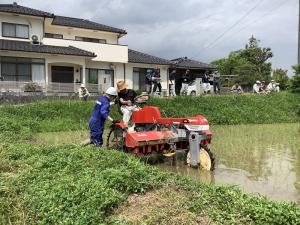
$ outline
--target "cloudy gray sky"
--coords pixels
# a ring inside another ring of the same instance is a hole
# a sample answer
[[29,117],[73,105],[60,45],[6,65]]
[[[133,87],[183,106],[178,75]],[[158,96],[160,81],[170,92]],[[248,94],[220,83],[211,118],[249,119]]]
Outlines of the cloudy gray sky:
[[[252,34],[259,39],[263,47],[271,47],[274,53],[272,61],[274,69],[280,67],[291,70],[291,65],[296,64],[297,58],[298,0],[178,0],[63,0],[53,0],[49,1],[41,0],[17,0],[18,4],[54,13],[54,14],[88,19],[104,24],[126,29],[129,34],[121,39],[121,44],[128,44],[130,48],[169,59],[185,56],[207,62],[227,56],[229,52],[242,48]],[[12,1],[0,0],[1,3],[11,3]]]

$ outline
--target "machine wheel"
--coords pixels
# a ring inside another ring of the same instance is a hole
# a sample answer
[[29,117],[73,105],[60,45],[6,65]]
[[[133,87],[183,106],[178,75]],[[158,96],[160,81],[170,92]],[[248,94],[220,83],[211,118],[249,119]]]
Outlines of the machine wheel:
[[109,133],[107,138],[106,147],[109,149],[123,150],[124,146],[124,139],[123,134],[124,132],[122,128],[118,126],[117,126],[113,128],[112,128]]
[[[201,147],[199,158],[200,164],[200,168],[204,170],[211,171],[213,171],[215,168],[215,158],[213,154],[209,148],[205,146],[203,147]],[[190,153],[188,152],[186,160],[187,164],[190,165]]]
[[193,91],[189,94],[192,96],[196,96],[196,92],[194,91]]

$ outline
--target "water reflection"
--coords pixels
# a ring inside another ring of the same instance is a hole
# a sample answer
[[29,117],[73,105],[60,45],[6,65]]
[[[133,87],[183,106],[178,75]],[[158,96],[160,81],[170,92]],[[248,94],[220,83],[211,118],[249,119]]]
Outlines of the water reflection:
[[277,124],[273,125],[251,125],[229,126],[219,126],[213,127],[214,138],[211,147],[217,159],[217,168],[213,173],[209,173],[188,168],[182,163],[167,162],[159,167],[183,174],[208,183],[226,184],[237,185],[247,192],[258,193],[268,196],[276,200],[290,200],[300,203],[300,124]]

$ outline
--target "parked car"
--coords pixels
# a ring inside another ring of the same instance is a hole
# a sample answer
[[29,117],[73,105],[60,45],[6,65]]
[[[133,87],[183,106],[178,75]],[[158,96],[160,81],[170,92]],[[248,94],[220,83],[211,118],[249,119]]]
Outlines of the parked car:
[[187,95],[196,96],[196,86],[195,81],[191,81],[193,82],[189,83],[187,91]]
[[[187,95],[194,96],[196,96],[196,83],[197,82],[193,81],[189,84],[187,91]],[[204,84],[203,82],[203,89],[205,93],[209,93],[208,92],[212,93],[213,91],[213,87],[212,85],[208,83],[209,84]]]

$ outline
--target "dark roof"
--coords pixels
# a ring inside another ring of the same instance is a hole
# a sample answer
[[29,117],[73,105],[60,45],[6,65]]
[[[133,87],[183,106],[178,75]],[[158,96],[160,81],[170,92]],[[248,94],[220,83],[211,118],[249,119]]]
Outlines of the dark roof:
[[75,56],[96,57],[94,53],[83,50],[72,46],[66,47],[59,46],[41,45],[34,45],[29,42],[20,41],[6,40],[0,39],[0,50],[14,51],[29,52],[43,53],[50,54],[71,55]]
[[27,15],[42,17],[47,17],[54,18],[52,22],[53,25],[57,25],[73,27],[87,29],[97,30],[116,33],[124,34],[128,34],[125,30],[108,26],[94,22],[84,19],[68,17],[61,16],[57,16],[53,14],[46,12],[26,7],[18,5],[19,4],[16,3],[12,4],[0,4],[0,12],[4,12],[11,13]]
[[133,50],[129,49],[128,52],[128,61],[132,63],[138,63],[153,64],[164,65],[168,65],[172,64],[172,62],[168,60],[161,58],[157,57],[147,54]]
[[34,16],[43,17],[53,17],[53,14],[46,12],[30,8],[18,5],[19,4],[13,3],[15,4],[0,4],[0,12],[14,13],[19,14]]
[[198,69],[214,69],[215,67],[215,66],[211,64],[207,64],[202,62],[190,59],[186,57],[181,57],[183,58],[179,58],[171,60],[175,64],[177,68],[181,68]]
[[72,27],[87,29],[97,30],[110,32],[124,34],[128,33],[124,30],[108,26],[94,22],[84,19],[67,17],[59,16],[55,16],[53,21],[52,24],[54,25],[58,25]]

